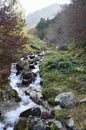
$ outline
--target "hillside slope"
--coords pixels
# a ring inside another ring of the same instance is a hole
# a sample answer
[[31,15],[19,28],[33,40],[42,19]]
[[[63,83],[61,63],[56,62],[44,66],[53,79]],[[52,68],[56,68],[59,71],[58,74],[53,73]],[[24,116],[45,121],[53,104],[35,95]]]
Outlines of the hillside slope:
[[61,11],[61,6],[57,4],[53,4],[53,5],[47,7],[37,11],[28,15],[26,18],[27,30],[33,27],[39,22],[41,17],[46,19],[49,18],[53,18],[57,13]]

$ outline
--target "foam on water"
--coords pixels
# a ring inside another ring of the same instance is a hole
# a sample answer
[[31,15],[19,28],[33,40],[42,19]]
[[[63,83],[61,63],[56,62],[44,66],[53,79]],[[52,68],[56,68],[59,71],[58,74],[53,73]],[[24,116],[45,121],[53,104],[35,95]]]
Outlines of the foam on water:
[[[0,122],[0,130],[4,130],[4,127],[7,126],[6,130],[13,130],[15,123],[18,122],[19,118],[19,116],[21,113],[22,112],[26,110],[34,107],[37,106],[30,98],[30,97],[25,94],[25,91],[23,91],[22,88],[17,87],[19,86],[17,85],[22,83],[22,81],[21,74],[17,76],[16,73],[17,72],[16,67],[16,63],[13,63],[11,67],[11,73],[9,78],[11,87],[15,90],[16,90],[18,94],[21,99],[21,101],[18,107],[18,108],[15,109],[10,111],[6,112],[4,116],[4,120],[1,124]],[[36,66],[35,64],[35,69],[34,69],[31,71],[37,74],[35,81],[36,82],[31,83],[30,86],[27,86],[33,88],[32,91],[33,93],[33,89],[40,91],[41,91],[41,87],[40,85],[41,79],[39,73],[39,62]],[[21,58],[21,60],[24,60],[24,58]],[[29,55],[28,58],[29,60]],[[27,88],[26,89],[27,91]]]

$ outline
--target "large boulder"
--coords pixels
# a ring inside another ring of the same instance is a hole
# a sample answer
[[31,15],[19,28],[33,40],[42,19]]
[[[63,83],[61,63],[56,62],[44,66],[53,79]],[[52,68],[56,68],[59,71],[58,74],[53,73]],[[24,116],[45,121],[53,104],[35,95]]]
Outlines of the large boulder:
[[72,92],[66,92],[62,93],[57,96],[56,95],[55,102],[58,106],[59,105],[64,108],[71,108],[75,107],[78,103],[78,101],[75,96]]

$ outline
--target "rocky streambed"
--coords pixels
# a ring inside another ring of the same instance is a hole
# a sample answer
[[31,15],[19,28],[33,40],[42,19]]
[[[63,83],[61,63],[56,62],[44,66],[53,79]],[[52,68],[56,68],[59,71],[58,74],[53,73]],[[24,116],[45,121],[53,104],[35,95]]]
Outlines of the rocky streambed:
[[[41,92],[42,90],[42,84],[43,82],[41,77],[40,76],[40,62],[45,54],[44,52],[38,55],[29,55],[20,59],[17,63],[12,63],[11,68],[11,73],[9,77],[11,89],[12,88],[17,94],[13,94],[15,100],[11,101],[11,106],[7,108],[10,108],[6,110],[4,110],[0,109],[1,110],[0,117],[0,130],[59,130],[75,130],[74,125],[74,121],[72,117],[70,116],[66,117],[65,120],[65,124],[58,120],[60,119],[55,119],[55,115],[54,110],[56,109],[60,109],[63,107],[73,107],[77,105],[78,103],[77,99],[76,98],[73,94],[69,92],[58,95],[55,100],[55,103],[57,107],[50,106],[46,100],[44,98]],[[7,104],[10,104],[10,100],[9,99]],[[17,101],[17,105],[16,103]]]

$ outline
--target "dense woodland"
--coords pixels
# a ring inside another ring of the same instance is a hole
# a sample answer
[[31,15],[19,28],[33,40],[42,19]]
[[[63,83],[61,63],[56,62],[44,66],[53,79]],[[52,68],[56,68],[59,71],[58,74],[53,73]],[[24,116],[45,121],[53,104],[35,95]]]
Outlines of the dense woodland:
[[74,43],[72,44],[78,43],[78,45],[83,46],[86,51],[85,45],[86,47],[86,1],[84,0],[72,0],[72,3],[69,5],[64,6],[64,8],[62,12],[58,14],[51,20],[48,19],[46,20],[42,18],[36,27],[38,31],[37,35],[42,39],[45,39],[50,46],[50,44],[52,45],[65,44],[72,42]]

